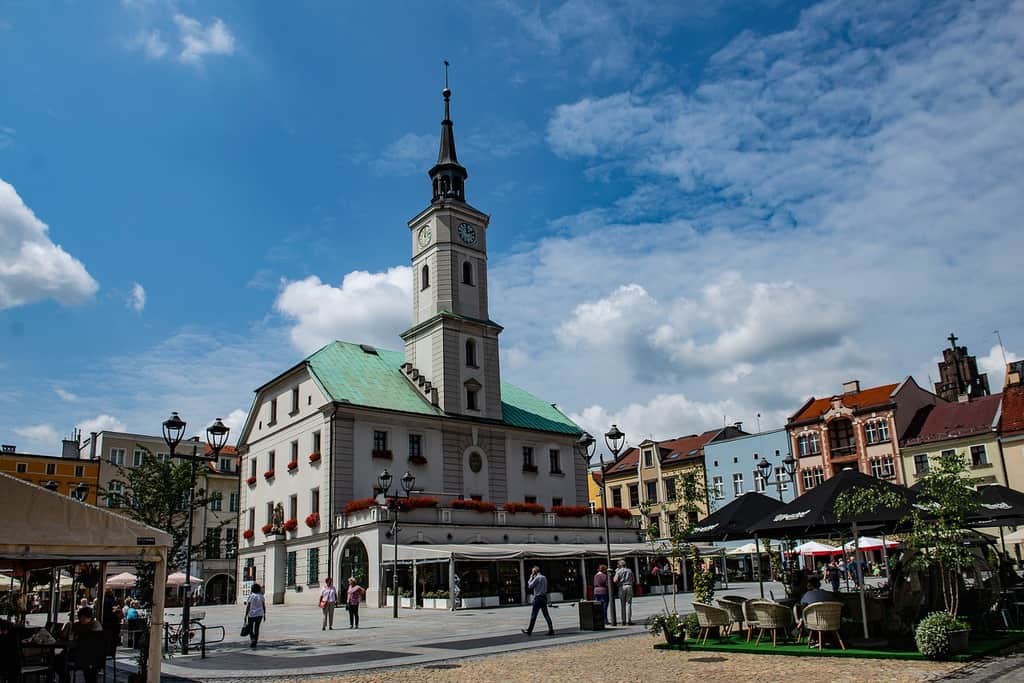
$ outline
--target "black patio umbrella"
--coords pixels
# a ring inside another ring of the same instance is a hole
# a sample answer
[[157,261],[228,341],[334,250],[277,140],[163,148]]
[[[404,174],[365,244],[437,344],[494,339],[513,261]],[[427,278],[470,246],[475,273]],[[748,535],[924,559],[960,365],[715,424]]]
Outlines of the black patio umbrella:
[[691,542],[717,542],[753,538],[750,526],[770,515],[783,506],[783,503],[776,499],[757,492],[751,492],[740,496],[714,513],[699,521],[686,539]]
[[1004,526],[1017,525],[1024,522],[1024,493],[1001,485],[987,485],[978,488],[978,508],[971,520],[971,526],[983,526],[979,523],[975,523],[975,516],[978,522],[992,521],[991,526]]

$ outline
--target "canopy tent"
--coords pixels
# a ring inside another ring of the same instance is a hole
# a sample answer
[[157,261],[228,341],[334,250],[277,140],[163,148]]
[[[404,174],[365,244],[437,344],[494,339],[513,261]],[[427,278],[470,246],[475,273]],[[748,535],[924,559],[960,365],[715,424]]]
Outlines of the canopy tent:
[[[894,549],[899,547],[900,543],[895,541],[887,540],[866,536],[859,537],[857,546],[861,550],[867,552],[880,550],[884,548],[889,549]],[[851,551],[855,549],[855,543],[851,540],[843,545],[843,549],[847,551]]]
[[34,569],[49,569],[79,562],[120,563],[150,562],[155,564],[156,580],[151,616],[148,661],[148,681],[157,683],[160,678],[164,581],[170,536],[164,532],[113,513],[4,474],[0,473],[0,497],[5,503],[4,527],[0,540],[0,569],[13,569],[20,573]]
[[[176,572],[169,575],[166,580],[166,585],[169,587],[181,587],[185,585],[185,576],[184,572]],[[202,584],[202,579],[191,575],[190,580],[190,584]]]
[[808,541],[796,547],[790,554],[794,555],[827,556],[841,552],[840,548],[814,541]]
[[125,589],[135,587],[137,582],[137,576],[129,572],[124,572],[119,574],[113,575],[107,578],[105,584],[107,588],[118,589]]
[[[519,544],[502,544],[402,545],[398,546],[398,562],[501,561],[528,559],[602,558],[607,556],[605,544],[553,544],[533,543]],[[666,542],[655,543],[611,544],[612,559],[669,554],[670,548]],[[702,556],[723,555],[725,548],[709,546],[697,546]],[[382,547],[382,562],[386,564],[395,562],[394,546],[387,545]]]
[[751,542],[734,548],[727,549],[725,553],[729,556],[750,555],[760,552],[762,554],[767,554],[766,550]]
[[782,507],[783,503],[778,500],[756,492],[750,492],[740,496],[720,509],[697,523],[687,540],[695,542],[718,542],[731,540],[753,538],[750,527]]
[[1024,528],[1023,528],[1005,536],[1004,541],[1011,544],[1017,544],[1024,543]]

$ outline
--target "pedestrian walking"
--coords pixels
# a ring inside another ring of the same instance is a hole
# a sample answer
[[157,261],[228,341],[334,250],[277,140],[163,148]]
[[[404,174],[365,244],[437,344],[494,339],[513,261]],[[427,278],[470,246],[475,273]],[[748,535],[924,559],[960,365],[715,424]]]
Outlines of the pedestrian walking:
[[246,625],[249,627],[250,647],[256,649],[259,637],[261,623],[266,620],[266,605],[262,589],[259,583],[254,583],[251,588],[251,592],[246,601],[245,610]]
[[531,616],[528,628],[520,630],[527,635],[532,635],[538,613],[541,612],[548,626],[548,636],[554,635],[555,633],[548,609],[547,604],[547,600],[548,584],[547,579],[540,571],[540,567],[534,566],[531,571],[531,575],[528,584],[528,588],[532,594],[532,605]]
[[350,628],[359,629],[359,608],[361,601],[365,595],[365,591],[362,587],[358,585],[354,577],[349,577],[348,584],[346,602],[346,608],[349,614]]
[[337,590],[333,584],[333,580],[330,576],[325,579],[325,584],[320,593],[319,604],[323,614],[322,630],[333,629],[334,612],[338,601],[338,597]]
[[840,582],[840,572],[838,564],[836,560],[834,560],[826,566],[827,582],[832,585],[832,590],[835,594],[839,592]]
[[608,621],[608,611],[609,597],[608,593],[609,581],[609,577],[607,571],[607,565],[600,564],[593,580],[593,592],[595,601],[601,603],[603,608],[603,619],[606,624]]
[[632,570],[628,568],[624,560],[619,560],[617,564],[617,569],[613,578],[614,584],[618,586],[620,603],[621,608],[620,611],[623,624],[633,625],[632,618],[632,603],[635,581],[635,576]]

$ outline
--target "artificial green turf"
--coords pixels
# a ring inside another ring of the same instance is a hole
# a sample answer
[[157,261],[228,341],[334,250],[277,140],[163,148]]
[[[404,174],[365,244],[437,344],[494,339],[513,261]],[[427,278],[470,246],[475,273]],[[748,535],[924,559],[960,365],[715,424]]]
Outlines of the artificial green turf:
[[[727,641],[718,642],[712,637],[703,645],[689,641],[684,645],[671,645],[660,643],[655,645],[655,649],[701,651],[712,652],[761,654],[816,657],[834,657],[913,660],[925,660],[923,656],[915,650],[900,649],[893,647],[870,649],[855,648],[848,646],[845,651],[837,646],[823,649],[809,648],[806,644],[780,643],[774,648],[770,639],[755,646],[753,641],[747,643],[745,637],[731,636]],[[1024,631],[1010,631],[997,638],[985,639],[971,637],[967,652],[953,656],[951,661],[967,661],[999,651],[1016,643],[1024,641]]]

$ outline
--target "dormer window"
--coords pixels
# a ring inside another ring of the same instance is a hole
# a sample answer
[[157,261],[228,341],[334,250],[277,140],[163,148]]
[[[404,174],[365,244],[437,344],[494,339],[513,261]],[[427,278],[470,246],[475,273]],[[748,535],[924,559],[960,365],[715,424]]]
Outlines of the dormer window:
[[468,285],[474,285],[473,276],[473,269],[471,261],[464,261],[462,268],[462,283]]
[[472,339],[467,339],[465,343],[465,349],[466,367],[477,367],[476,352],[476,342]]
[[429,265],[423,265],[421,269],[421,289],[425,290],[430,287]]

